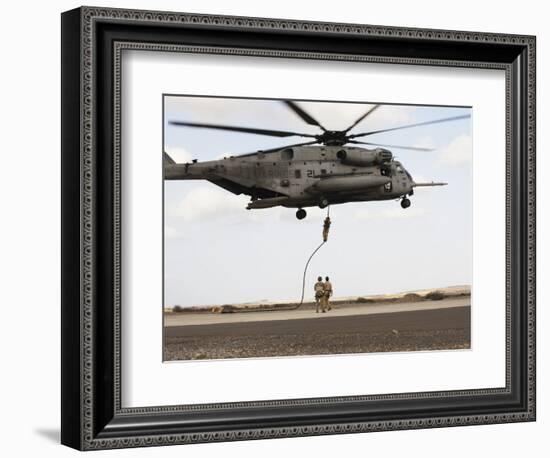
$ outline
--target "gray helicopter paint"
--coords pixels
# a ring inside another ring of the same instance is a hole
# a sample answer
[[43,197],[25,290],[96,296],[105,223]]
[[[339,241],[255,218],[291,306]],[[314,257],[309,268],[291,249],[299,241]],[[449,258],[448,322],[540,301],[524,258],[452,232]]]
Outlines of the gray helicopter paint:
[[247,208],[266,208],[280,205],[295,208],[318,206],[355,201],[393,200],[411,194],[415,184],[410,175],[399,162],[394,160],[390,151],[382,148],[371,149],[343,146],[297,146],[264,153],[260,151],[256,153],[239,156],[233,156],[218,160],[177,164],[165,153],[165,180],[191,180],[202,179],[210,181],[236,194],[250,195],[252,199]]
[[[294,101],[282,100],[283,104],[307,124],[317,126],[322,131],[317,134],[290,131],[172,120],[168,123],[178,126],[246,133],[280,138],[301,137],[308,141],[269,150],[200,163],[194,161],[190,164],[176,164],[165,152],[165,180],[205,179],[235,194],[245,194],[252,197],[247,209],[281,206],[299,208],[296,215],[299,220],[307,216],[302,207],[318,206],[322,208],[337,203],[393,199],[402,198],[401,205],[405,209],[411,205],[407,195],[412,195],[415,184],[411,176],[384,146],[426,151],[430,149],[413,146],[384,145],[364,141],[364,137],[380,133],[436,124],[470,118],[470,114],[357,133],[349,132],[383,105],[379,104],[372,106],[344,130],[329,130]],[[373,150],[361,147],[344,146],[351,143],[379,146]],[[444,183],[423,184],[429,186],[443,185]]]

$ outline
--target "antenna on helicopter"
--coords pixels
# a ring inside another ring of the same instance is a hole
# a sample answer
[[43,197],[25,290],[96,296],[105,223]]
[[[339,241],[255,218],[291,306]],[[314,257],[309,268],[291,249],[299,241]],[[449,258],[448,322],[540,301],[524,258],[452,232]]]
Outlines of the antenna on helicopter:
[[[228,157],[233,164],[220,163],[218,159],[181,166],[165,162],[164,180],[183,180],[201,179],[206,180],[235,194],[245,194],[251,197],[246,209],[262,209],[280,206],[297,209],[295,218],[302,220],[308,215],[304,207],[318,206],[323,209],[330,204],[365,201],[399,199],[404,210],[412,204],[407,196],[413,196],[413,187],[432,186],[442,186],[446,183],[416,183],[389,149],[400,149],[416,151],[433,151],[433,149],[420,146],[379,143],[368,138],[374,135],[456,121],[472,117],[470,113],[379,129],[352,132],[383,108],[385,104],[370,104],[365,111],[343,130],[330,130],[296,101],[280,100],[282,104],[308,125],[317,128],[319,133],[309,133],[293,130],[267,129],[256,127],[170,120],[170,125],[291,139],[288,145]],[[302,160],[304,166],[312,166],[304,172],[301,168]],[[368,145],[372,148],[356,147],[352,145]],[[325,167],[329,162],[331,169]],[[404,180],[397,180],[402,175]],[[268,157],[271,152],[275,156]]]

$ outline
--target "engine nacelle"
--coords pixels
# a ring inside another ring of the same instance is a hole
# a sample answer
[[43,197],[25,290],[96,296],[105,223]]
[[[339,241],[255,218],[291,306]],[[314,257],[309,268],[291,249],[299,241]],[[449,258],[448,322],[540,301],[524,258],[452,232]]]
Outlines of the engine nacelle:
[[373,150],[355,149],[347,150],[343,149],[337,152],[337,156],[343,164],[362,167],[381,164],[385,162],[390,162],[392,159],[392,153],[388,150],[381,148],[377,148]]

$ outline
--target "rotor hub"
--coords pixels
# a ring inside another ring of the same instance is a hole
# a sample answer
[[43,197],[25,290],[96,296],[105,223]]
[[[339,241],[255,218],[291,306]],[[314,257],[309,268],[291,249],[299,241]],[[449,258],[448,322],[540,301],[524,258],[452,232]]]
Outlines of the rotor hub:
[[334,131],[328,130],[315,137],[319,142],[327,146],[343,146],[348,142],[349,138],[345,131]]
[[[429,125],[469,118],[470,114],[462,115],[387,128],[357,133],[347,134],[382,105],[378,104],[371,107],[345,130],[328,130],[310,114],[293,101],[283,100],[282,102],[306,123],[311,126],[315,126],[321,129],[323,133],[315,134],[283,130],[266,129],[253,127],[235,126],[177,121],[169,121],[169,124],[174,125],[246,133],[283,138],[296,136],[305,137],[308,141],[287,145],[283,148],[291,148],[295,146],[304,146],[319,143],[328,146],[343,146],[348,143],[416,150],[421,151],[428,151],[432,149],[413,146],[391,145],[363,141],[363,138],[371,135]],[[282,148],[274,148],[262,151],[262,153],[277,152]],[[255,151],[238,157],[254,155],[259,153]]]

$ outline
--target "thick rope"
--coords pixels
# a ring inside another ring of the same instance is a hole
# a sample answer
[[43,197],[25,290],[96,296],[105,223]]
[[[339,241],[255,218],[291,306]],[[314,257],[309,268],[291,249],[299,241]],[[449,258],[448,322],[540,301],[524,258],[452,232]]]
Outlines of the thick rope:
[[317,252],[326,242],[324,240],[313,252],[308,259],[305,266],[303,274],[302,290],[300,302],[296,308],[298,308],[303,304],[305,292],[305,286],[307,271],[310,262],[313,257]]
[[[291,309],[297,309],[303,304],[305,292],[305,286],[306,278],[308,267],[311,261],[314,256],[326,242],[324,239],[323,242],[312,252],[307,261],[303,272],[302,290],[300,303]],[[327,209],[327,217],[329,217],[330,213],[330,206],[328,206]]]

